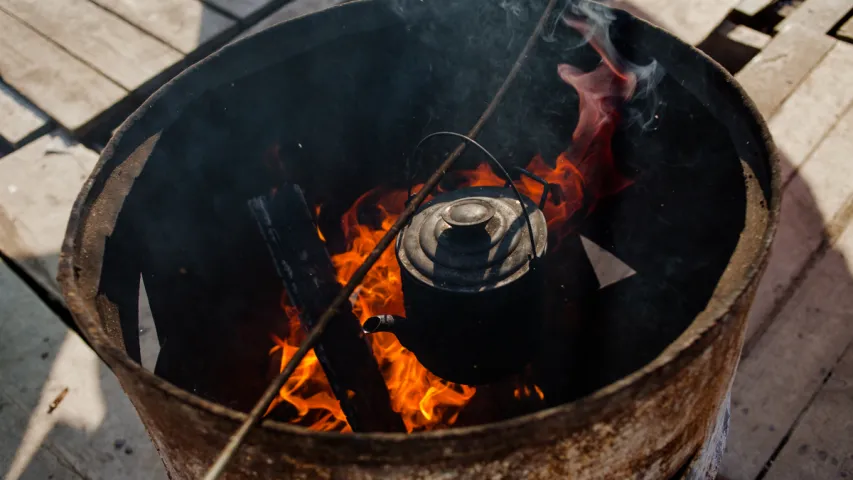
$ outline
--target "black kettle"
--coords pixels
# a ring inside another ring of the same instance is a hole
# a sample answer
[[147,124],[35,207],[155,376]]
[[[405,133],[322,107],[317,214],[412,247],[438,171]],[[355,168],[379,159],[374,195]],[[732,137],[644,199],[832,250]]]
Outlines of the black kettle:
[[540,337],[544,307],[542,295],[544,279],[540,263],[547,244],[547,227],[544,215],[534,202],[513,189],[502,187],[470,187],[438,195],[423,206],[396,239],[396,254],[401,270],[406,317],[380,315],[368,319],[363,326],[366,333],[393,332],[405,348],[412,351],[423,365],[434,374],[449,381],[471,385],[490,383],[521,370],[532,357]]

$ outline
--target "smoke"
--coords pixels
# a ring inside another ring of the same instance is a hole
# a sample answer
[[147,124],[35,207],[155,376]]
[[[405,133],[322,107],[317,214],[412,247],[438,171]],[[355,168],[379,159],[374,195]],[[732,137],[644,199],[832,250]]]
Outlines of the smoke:
[[523,21],[527,20],[529,16],[527,10],[521,0],[501,0],[499,6],[507,13],[507,25],[512,25],[512,17],[517,18]]
[[[409,96],[412,90],[423,89],[422,95],[434,95],[427,107],[426,123],[422,130],[453,129],[470,122],[473,114],[459,105],[469,105],[478,112],[483,92],[495,92],[503,78],[499,73],[490,75],[483,72],[505,72],[515,59],[514,53],[525,43],[548,0],[382,0],[403,22],[424,49],[417,57],[403,59],[397,71],[420,71],[416,78],[395,82],[395,89],[410,84],[404,97]],[[570,64],[579,58],[588,58],[583,54],[574,55],[571,51],[592,45],[614,69],[635,79],[630,98],[626,98],[621,107],[622,127],[638,126],[643,131],[657,128],[656,115],[663,104],[656,88],[666,72],[654,59],[646,64],[633,63],[617,50],[610,35],[618,37],[620,14],[609,6],[610,0],[602,3],[590,0],[559,0],[541,33],[541,41],[549,43],[548,50],[553,53],[555,48],[567,54],[562,60]],[[503,109],[516,108],[522,113],[527,105],[511,105],[505,100]],[[522,80],[533,71],[522,72]],[[512,125],[516,131],[524,126]]]
[[638,124],[643,130],[656,128],[657,111],[662,104],[657,92],[657,87],[666,72],[655,59],[645,65],[638,65],[627,60],[617,50],[611,38],[611,25],[616,19],[616,14],[610,6],[610,1],[597,2],[590,0],[566,0],[559,14],[555,19],[552,28],[544,35],[544,40],[552,42],[556,40],[555,35],[558,25],[562,24],[578,31],[582,36],[582,41],[571,48],[576,48],[589,44],[599,52],[604,62],[609,63],[613,70],[620,72],[633,80],[634,87],[629,98],[633,103],[625,109],[626,125]]

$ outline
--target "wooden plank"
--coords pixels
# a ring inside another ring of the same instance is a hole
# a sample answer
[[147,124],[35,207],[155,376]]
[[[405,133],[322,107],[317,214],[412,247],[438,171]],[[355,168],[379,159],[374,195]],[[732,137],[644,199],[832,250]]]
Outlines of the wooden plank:
[[780,23],[776,28],[780,30],[788,25],[796,23],[812,30],[816,32],[825,34],[849,12],[853,7],[853,0],[807,0],[793,11],[793,13]]
[[829,223],[853,193],[853,182],[848,181],[853,177],[853,164],[850,160],[850,153],[853,149],[853,108],[847,111],[810,156],[797,173],[805,179],[812,191],[812,195],[818,211],[822,214],[825,223]]
[[741,0],[735,9],[739,12],[749,16],[753,16],[763,10],[770,5],[776,1],[774,0]]
[[796,427],[787,443],[768,472],[766,480],[834,479],[853,478],[853,405],[853,348],[848,347],[847,351],[833,370],[831,376],[822,388]]
[[687,43],[696,45],[703,41],[728,15],[739,0],[618,0],[611,3],[615,6],[630,11],[666,29]]
[[0,136],[8,142],[15,148],[43,133],[49,126],[49,118],[16,92],[0,81]]
[[713,58],[730,72],[738,72],[770,42],[771,36],[742,25],[738,25],[728,21],[723,21],[718,28],[701,43],[697,47]]
[[249,29],[241,34],[241,37],[253,34],[259,31],[283,22],[328,8],[342,2],[342,0],[293,0],[265,18]]
[[0,0],[0,9],[17,18],[123,87],[131,91],[135,90],[181,60],[183,55],[113,14],[86,0]]
[[73,203],[98,158],[97,154],[59,134],[49,134],[0,159],[0,250],[17,263],[44,288],[61,298],[56,279],[58,263],[58,254]]
[[801,166],[808,156],[853,102],[853,45],[838,41],[829,53],[782,105],[768,124],[776,144],[788,162],[782,162],[782,176],[783,184],[789,180],[794,171]]
[[781,104],[796,88],[799,84],[830,50],[837,41],[829,37],[815,32],[796,24],[792,24],[777,34],[764,50],[755,57],[735,76],[755,103],[760,113],[766,118],[771,118]]
[[722,25],[724,35],[731,40],[743,45],[745,45],[760,50],[766,47],[773,38],[771,36],[748,27],[744,25],[739,25],[725,20]]
[[849,109],[839,122],[833,127],[784,191],[781,217],[770,260],[752,307],[747,332],[748,341],[764,328],[772,319],[768,317],[776,305],[788,294],[787,290],[824,239],[825,225],[831,222],[853,194],[853,182],[848,181],[848,175],[853,175],[853,162],[849,162],[849,152],[853,150],[853,109]]
[[91,0],[99,5],[121,16],[128,21],[185,54],[189,53],[234,31],[237,22],[225,16],[199,0]]
[[[8,267],[0,261],[0,403],[2,410],[0,417],[0,464],[5,478],[91,478],[108,479],[131,478],[166,479],[165,472],[154,448],[132,405],[113,375],[86,344],[66,327],[27,287]],[[48,413],[50,403],[67,387],[68,393],[52,413]],[[122,448],[116,448],[116,441],[122,442]]]
[[[785,310],[771,326],[753,350],[741,362],[733,385],[731,427],[727,441],[727,453],[723,460],[722,475],[731,480],[752,480],[760,473],[798,417],[821,386],[824,378],[853,338],[853,322],[848,321],[853,315],[853,279],[850,272],[853,267],[853,229],[848,228],[839,241],[835,250],[829,251],[810,273]],[[824,477],[799,477],[804,478],[828,478]]]
[[277,3],[281,3],[277,0],[205,0],[206,2],[223,10],[237,18],[243,20],[250,18],[267,8],[273,7],[272,4]]
[[125,91],[97,72],[52,43],[16,19],[0,10],[0,77],[66,128],[74,132],[83,128],[94,118],[127,95]]

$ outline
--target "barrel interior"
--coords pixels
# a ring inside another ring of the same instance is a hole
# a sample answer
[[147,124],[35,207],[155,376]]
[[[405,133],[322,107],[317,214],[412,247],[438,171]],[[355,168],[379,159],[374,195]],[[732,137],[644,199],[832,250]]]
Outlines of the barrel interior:
[[[162,130],[124,202],[111,237],[106,240],[100,290],[112,299],[138,295],[137,278],[142,277],[161,348],[154,373],[185,390],[238,410],[247,411],[279,368],[270,353],[272,332],[283,336],[287,328],[281,301],[282,286],[245,202],[270,191],[285,177],[300,184],[310,205],[322,205],[318,220],[332,254],[346,249],[338,225],[341,216],[360,195],[375,187],[406,188],[406,163],[419,140],[433,131],[465,132],[473,125],[511,66],[536,15],[510,15],[502,9],[471,10],[464,16],[434,13],[413,25],[404,22],[364,32],[347,34],[248,75],[235,68],[230,79],[200,93],[172,122],[151,116],[144,119]],[[728,123],[685,85],[703,82],[666,66],[677,62],[668,49],[645,46],[628,23],[612,26],[614,44],[626,59],[641,66],[658,59],[665,71],[652,94],[624,106],[627,112],[612,138],[613,155],[620,171],[634,183],[600,202],[562,247],[564,264],[548,272],[546,286],[562,303],[554,330],[566,341],[551,351],[549,375],[562,379],[558,391],[545,394],[550,405],[572,401],[619,379],[650,362],[681,334],[707,305],[743,231],[747,206],[743,166]],[[569,28],[555,30],[556,41],[541,42],[478,140],[507,165],[525,166],[536,153],[550,162],[571,145],[578,118],[579,94],[558,79],[555,65],[566,62],[588,72],[600,64],[600,56]],[[601,289],[579,234],[594,242],[635,270],[637,274]],[[130,356],[139,361],[138,317],[133,310],[101,316],[104,331],[115,333]],[[458,142],[444,139],[432,143],[412,170],[420,183]],[[472,20],[510,25],[471,40],[461,25]],[[469,148],[456,168],[474,169],[484,158]],[[704,96],[726,95],[710,84],[703,86]]]

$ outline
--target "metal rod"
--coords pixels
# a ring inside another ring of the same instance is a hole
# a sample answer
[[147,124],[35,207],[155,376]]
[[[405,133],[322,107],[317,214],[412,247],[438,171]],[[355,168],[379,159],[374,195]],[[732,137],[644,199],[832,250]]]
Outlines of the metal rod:
[[[244,422],[233,435],[205,476],[203,480],[217,480],[221,475],[253,427],[259,424],[268,408],[288,379],[305,356],[315,345],[337,312],[345,303],[398,233],[437,185],[441,179],[465,150],[467,144],[462,142],[446,159],[426,182],[423,187],[408,204],[396,221],[380,240],[376,246],[350,279],[310,331],[286,366],[270,384],[248,415]],[[511,85],[536,42],[557,1],[549,0],[547,5],[535,28],[501,86],[483,113],[466,136],[473,138],[477,136],[493,113]]]

